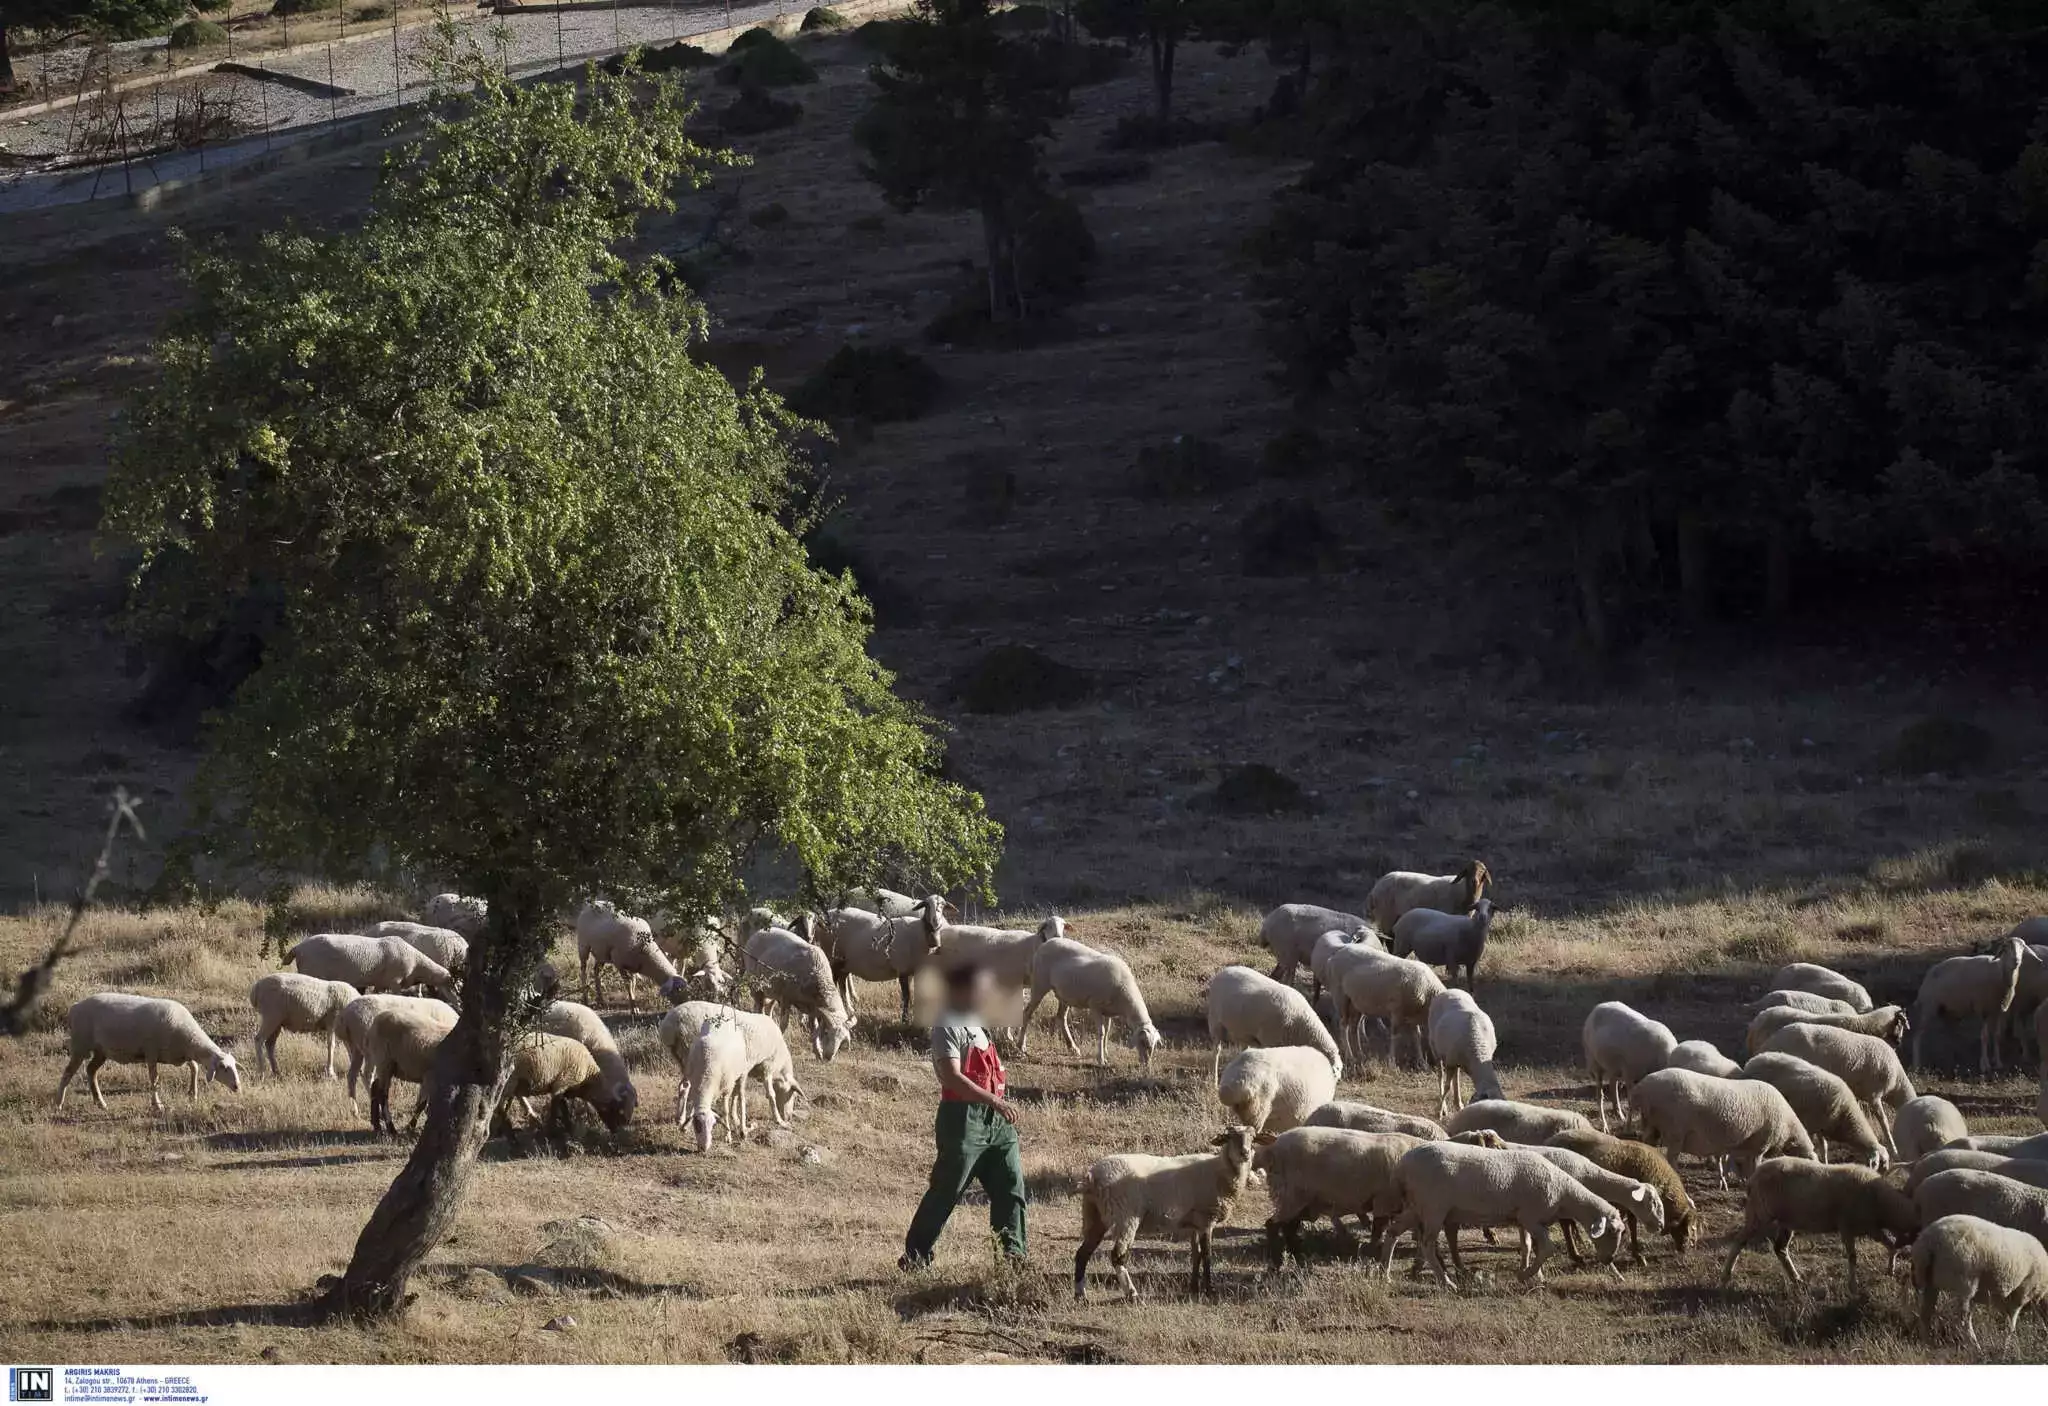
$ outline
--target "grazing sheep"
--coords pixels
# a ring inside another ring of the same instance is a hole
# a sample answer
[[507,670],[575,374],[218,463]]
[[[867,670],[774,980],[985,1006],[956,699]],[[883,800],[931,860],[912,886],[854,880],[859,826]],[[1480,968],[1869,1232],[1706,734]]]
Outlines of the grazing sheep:
[[[916,916],[928,900],[915,897],[885,888],[878,887],[871,889],[851,889],[845,895],[841,907],[861,910],[887,918],[904,918]],[[939,901],[942,916],[958,912],[954,905],[941,897]]]
[[1451,988],[1435,996],[1430,1003],[1427,1027],[1429,1047],[1439,1066],[1439,1121],[1464,1103],[1459,1077],[1462,1072],[1471,1079],[1476,1098],[1497,1099],[1505,1097],[1493,1066],[1498,1042],[1492,1021],[1467,991]]
[[1778,1031],[1795,1024],[1809,1024],[1850,1031],[1879,1038],[1896,1048],[1911,1026],[1904,1009],[1896,1006],[1886,1006],[1853,1015],[1824,1014],[1787,1007],[1772,1008],[1759,1013],[1752,1019],[1746,1035],[1746,1052],[1751,1055],[1761,1052]]
[[364,1075],[368,1060],[368,1039],[370,1024],[383,1011],[433,1007],[433,1018],[445,1017],[452,1023],[454,1009],[438,999],[410,997],[392,994],[360,996],[346,1006],[338,1024],[338,1034],[342,1045],[350,1057],[347,1079],[348,1094],[352,1107],[356,1105],[358,1078]]
[[1912,1283],[1919,1295],[1921,1329],[1930,1334],[1933,1328],[1940,1295],[1945,1292],[1957,1299],[1970,1343],[1979,1343],[1974,1324],[1974,1306],[1980,1295],[2007,1319],[2004,1347],[2010,1350],[2021,1313],[2030,1305],[2048,1306],[2048,1250],[2032,1236],[1969,1214],[1951,1214],[1928,1223],[1914,1244],[1911,1262]]
[[[1573,1151],[1610,1171],[1643,1182],[1657,1192],[1665,1213],[1664,1229],[1675,1247],[1683,1254],[1693,1241],[1696,1210],[1677,1172],[1660,1152],[1644,1143],[1620,1138],[1588,1126],[1564,1129],[1547,1138],[1547,1145]],[[1633,1256],[1638,1263],[1645,1261],[1634,1216],[1626,1205],[1621,1208],[1630,1231]]]
[[1011,993],[1020,993],[1031,984],[1031,962],[1044,942],[1067,937],[1063,920],[1054,914],[1034,929],[1001,929],[987,926],[950,924],[940,929],[938,959],[943,964],[971,964],[983,970],[994,984]]
[[1399,1133],[1429,1141],[1443,1140],[1450,1136],[1443,1126],[1427,1118],[1386,1110],[1367,1104],[1340,1100],[1326,1103],[1311,1112],[1301,1125],[1308,1127],[1325,1127],[1376,1133]]
[[1620,1001],[1608,1001],[1595,1006],[1582,1025],[1582,1052],[1595,1081],[1600,1127],[1608,1129],[1607,1092],[1612,1086],[1617,1118],[1627,1119],[1625,1100],[1629,1089],[1637,1081],[1665,1067],[1678,1042],[1668,1026],[1644,1016]]
[[1929,1176],[1917,1186],[1912,1196],[1924,1224],[1950,1214],[1970,1214],[2027,1234],[2048,1246],[2048,1190],[1990,1171],[1956,1168]]
[[1364,1022],[1368,1019],[1382,1020],[1388,1028],[1388,1062],[1398,1065],[1398,1047],[1402,1030],[1411,1031],[1418,1067],[1427,1064],[1426,1025],[1431,1001],[1446,988],[1429,966],[1417,960],[1380,953],[1361,953],[1343,963],[1337,986],[1339,997],[1339,1031],[1349,1036],[1353,1055],[1361,1065],[1365,1062]]
[[1912,1064],[1915,1069],[1923,1068],[1923,1042],[1929,1027],[1936,1019],[1977,1020],[1979,1027],[1979,1072],[1990,1073],[2002,1067],[2001,1039],[2004,1023],[2012,1007],[2020,978],[2020,963],[2036,959],[2026,944],[2014,936],[1997,939],[1992,954],[1951,957],[1935,964],[1924,974],[1913,1009],[1919,1027],[1913,1042]]
[[746,1104],[747,1050],[745,1037],[736,1024],[713,1016],[703,1019],[690,1045],[683,1077],[688,1089],[686,1118],[694,1133],[698,1153],[709,1153],[716,1122],[726,1121],[729,1143],[738,1144],[749,1134]]
[[1742,1065],[1723,1054],[1713,1042],[1702,1040],[1689,1040],[1676,1045],[1667,1061],[1666,1067],[1686,1069],[1716,1077],[1732,1078],[1739,1077]]
[[1820,1024],[1802,1023],[1784,1027],[1767,1042],[1763,1051],[1792,1054],[1842,1077],[1872,1114],[1891,1154],[1897,1157],[1891,1131],[1891,1112],[1915,1096],[1915,1091],[1893,1047],[1880,1037]]
[[416,949],[452,973],[466,970],[468,946],[467,939],[453,929],[402,920],[386,920],[374,924],[364,930],[362,935],[397,939]]
[[1953,1147],[1995,1152],[2008,1157],[2048,1161],[2048,1134],[2028,1135],[1974,1135],[1959,1139],[1952,1143]]
[[744,952],[743,973],[758,977],[763,1011],[773,1010],[779,1028],[785,1028],[791,1012],[801,1015],[810,1028],[814,1056],[829,1063],[848,1039],[857,1021],[846,1009],[832,976],[829,961],[823,952],[792,931],[770,927],[749,936]]
[[[1910,1196],[1928,1178],[1941,1172],[1959,1168],[2003,1172],[2008,1165],[2023,1165],[2001,1153],[1958,1147],[1947,1147],[1924,1155],[1912,1163],[1907,1172],[1904,1189]],[[2048,1169],[2048,1163],[2037,1164]]]
[[1779,1091],[1817,1144],[1821,1162],[1829,1161],[1833,1143],[1846,1145],[1867,1165],[1881,1171],[1888,1165],[1887,1150],[1853,1090],[1840,1077],[1799,1057],[1780,1053],[1756,1055],[1742,1070],[1742,1077],[1764,1081]]
[[1860,1013],[1857,1007],[1845,1001],[1798,990],[1774,990],[1745,1007],[1746,1014],[1754,1015],[1765,1010],[1782,1007],[1792,1007],[1820,1014],[1856,1015]]
[[1453,1135],[1484,1129],[1494,1131],[1510,1143],[1528,1145],[1543,1144],[1561,1132],[1591,1129],[1591,1122],[1576,1111],[1499,1098],[1477,1100],[1467,1104],[1444,1123],[1446,1132]]
[[1319,1001],[1325,990],[1331,983],[1326,969],[1331,959],[1347,949],[1369,943],[1371,950],[1384,950],[1377,938],[1372,936],[1369,931],[1355,934],[1333,929],[1318,936],[1309,946],[1306,963],[1312,975],[1311,998]]
[[1371,924],[1357,915],[1309,904],[1290,903],[1279,906],[1265,915],[1261,923],[1260,941],[1275,954],[1276,964],[1271,974],[1277,981],[1292,982],[1297,969],[1308,957],[1311,947],[1324,933],[1334,930],[1352,934],[1370,931]]
[[317,934],[302,939],[283,952],[281,962],[295,964],[300,974],[324,980],[344,981],[365,993],[396,992],[423,986],[447,1000],[454,1000],[455,984],[451,972],[416,948],[399,939],[348,934]]
[[782,1032],[773,1018],[710,1002],[691,1001],[675,1006],[663,1018],[656,1032],[661,1043],[675,1061],[681,1076],[677,1096],[677,1124],[683,1127],[689,1091],[688,1062],[690,1046],[707,1018],[728,1021],[736,1025],[746,1042],[750,1076],[759,1077],[769,1100],[772,1115],[779,1126],[791,1127],[790,1112],[802,1090],[796,1078],[792,1058]]
[[[431,1073],[434,1057],[440,1045],[457,1023],[457,1011],[439,1002],[421,1002],[415,1005],[382,1008],[371,1015],[364,1040],[364,1061],[368,1074],[371,1130],[398,1134],[389,1109],[389,1085],[396,1078],[424,1087]],[[425,1105],[424,1096],[416,1103],[411,1122],[416,1125]]]
[[1780,968],[1768,984],[1772,991],[1800,991],[1845,1002],[1858,1013],[1870,1011],[1874,1004],[1865,988],[1840,973],[1821,965],[1810,963],[1793,963]]
[[1098,1018],[1098,1066],[1107,1067],[1110,1030],[1114,1020],[1123,1019],[1129,1031],[1128,1039],[1138,1049],[1141,1067],[1148,1069],[1162,1038],[1150,1018],[1146,1002],[1128,965],[1117,955],[1097,950],[1069,937],[1044,941],[1032,957],[1031,978],[1032,994],[1021,1019],[1019,1056],[1026,1054],[1032,1016],[1048,994],[1056,997],[1058,1026],[1074,1054],[1081,1052],[1070,1026],[1069,1012],[1076,1009],[1095,1013]]
[[1446,984],[1455,984],[1461,967],[1465,974],[1465,987],[1469,990],[1476,986],[1476,968],[1487,943],[1494,911],[1491,901],[1481,898],[1468,915],[1456,915],[1419,907],[1403,912],[1387,942],[1389,952],[1397,956],[1412,956],[1428,965],[1444,967]]
[[2027,944],[2020,964],[2012,1004],[2001,1025],[2000,1043],[2005,1031],[2011,1031],[2022,1062],[2042,1059],[2048,1050],[2038,1033],[2044,1024],[2043,1013],[2048,1010],[2048,943]]
[[1638,1082],[1633,1103],[1645,1140],[1675,1156],[1689,1154],[1716,1160],[1723,1188],[1727,1184],[1724,1158],[1735,1157],[1740,1173],[1746,1177],[1759,1161],[1778,1154],[1812,1158],[1815,1150],[1802,1124],[1781,1092],[1760,1080],[1729,1080],[1685,1070],[1665,1069]]
[[1214,1047],[1211,1084],[1218,1082],[1226,1043],[1250,1047],[1308,1046],[1324,1052],[1338,1078],[1342,1077],[1342,1061],[1338,1046],[1301,992],[1247,967],[1234,965],[1222,968],[1205,983],[1204,994],[1208,1031]]
[[335,1043],[343,1010],[361,994],[347,982],[322,980],[296,973],[277,972],[261,977],[250,989],[250,1002],[260,1018],[255,1036],[256,1068],[260,1074],[266,1055],[273,1075],[280,1073],[275,1052],[277,1039],[282,1031],[327,1035],[327,1079],[337,1077],[334,1061]]
[[943,898],[932,894],[908,917],[889,917],[852,907],[827,911],[819,925],[820,947],[826,952],[847,1008],[854,1005],[853,983],[856,978],[865,981],[896,981],[900,992],[900,1020],[910,1022],[913,979],[930,956],[939,949],[943,920]]
[[1575,1222],[1593,1241],[1600,1262],[1611,1265],[1623,1228],[1619,1210],[1532,1150],[1496,1150],[1453,1142],[1425,1143],[1403,1156],[1394,1177],[1403,1209],[1382,1239],[1380,1271],[1386,1277],[1399,1235],[1414,1230],[1421,1262],[1433,1270],[1444,1287],[1455,1287],[1437,1251],[1437,1235],[1448,1232],[1452,1262],[1463,1273],[1455,1239],[1459,1227],[1517,1226],[1525,1234],[1523,1280],[1541,1282],[1544,1263],[1552,1252],[1548,1226],[1563,1221]]
[[691,922],[678,922],[665,912],[658,912],[652,921],[656,944],[670,960],[682,978],[685,987],[707,993],[712,1000],[723,1000],[730,987],[730,978],[724,969],[726,946],[723,929],[716,918],[706,916]]
[[[1553,1143],[1546,1143],[1527,1148],[1571,1176],[1592,1192],[1617,1208],[1637,1245],[1636,1259],[1642,1261],[1637,1230],[1638,1221],[1647,1222],[1653,1234],[1665,1231],[1667,1213],[1661,1194],[1652,1183],[1625,1173],[1618,1173],[1579,1153]],[[1576,1261],[1580,1258],[1572,1222],[1566,1222],[1564,1228],[1566,1247]]]
[[1401,917],[1412,910],[1427,909],[1458,916],[1471,912],[1484,897],[1492,878],[1485,865],[1476,859],[1465,862],[1453,875],[1435,876],[1409,871],[1391,871],[1377,880],[1368,894],[1367,911],[1375,928],[1383,934],[1392,935]]
[[656,942],[649,921],[620,913],[608,900],[592,900],[579,911],[574,924],[579,967],[579,986],[586,1003],[602,1004],[602,972],[608,965],[617,968],[625,979],[628,1009],[637,1007],[636,977],[644,977],[656,984],[665,998],[675,995],[684,984],[674,964]]
[[69,1057],[56,1092],[56,1107],[62,1109],[68,1086],[83,1065],[95,1103],[102,1109],[108,1108],[97,1076],[105,1061],[146,1064],[152,1107],[161,1113],[165,1107],[159,1087],[159,1065],[191,1064],[191,1097],[198,1099],[203,1064],[206,1078],[239,1093],[240,1077],[236,1061],[208,1036],[185,1006],[173,1000],[118,993],[98,993],[75,1002],[68,1011]]
[[542,1010],[535,1027],[539,1032],[575,1040],[588,1051],[602,1076],[604,1105],[600,1106],[597,1099],[585,1099],[603,1112],[603,1106],[623,1111],[621,1123],[630,1121],[637,1107],[637,1091],[631,1079],[628,1065],[610,1029],[596,1012],[578,1003],[556,1000]]
[[1303,1220],[1327,1214],[1341,1231],[1346,1213],[1373,1227],[1369,1250],[1377,1252],[1380,1233],[1401,1208],[1395,1189],[1394,1173],[1402,1156],[1428,1140],[1394,1132],[1364,1132],[1324,1126],[1303,1126],[1280,1134],[1253,1154],[1253,1169],[1265,1173],[1273,1211],[1266,1223],[1268,1259],[1277,1270],[1288,1253],[1305,1263],[1298,1231]]
[[1795,1285],[1804,1280],[1788,1251],[1795,1233],[1831,1233],[1839,1236],[1847,1263],[1850,1289],[1855,1290],[1858,1267],[1856,1244],[1862,1237],[1877,1240],[1893,1251],[1913,1241],[1923,1223],[1914,1201],[1873,1171],[1856,1165],[1831,1165],[1780,1158],[1762,1162],[1749,1177],[1743,1225],[1733,1238],[1721,1279],[1724,1287],[1731,1283],[1739,1256],[1752,1242],[1768,1234],[1776,1258]]
[[422,920],[429,925],[453,930],[467,939],[474,940],[482,934],[487,924],[488,906],[485,900],[452,893],[443,893],[432,896],[422,908]]
[[1336,1069],[1322,1048],[1295,1045],[1270,1048],[1251,1048],[1240,1053],[1221,1071],[1216,1088],[1223,1106],[1255,1132],[1282,1132],[1301,1125],[1311,1113],[1334,1098],[1337,1081]]
[[1186,1232],[1190,1242],[1190,1295],[1213,1291],[1210,1239],[1214,1227],[1226,1220],[1233,1202],[1243,1193],[1252,1171],[1253,1148],[1271,1140],[1247,1127],[1231,1126],[1213,1140],[1214,1152],[1175,1157],[1129,1154],[1105,1157],[1092,1164],[1081,1178],[1082,1238],[1075,1259],[1074,1284],[1076,1301],[1085,1301],[1086,1266],[1105,1237],[1111,1241],[1111,1259],[1128,1302],[1139,1297],[1127,1267],[1132,1244],[1140,1230]]
[[1914,1161],[1955,1141],[1969,1136],[1967,1122],[1954,1104],[1938,1096],[1922,1095],[1909,1100],[1899,1108],[1893,1123],[1893,1137],[1900,1161]]
[[[581,1100],[591,1106],[609,1131],[616,1133],[632,1119],[633,1101],[622,1097],[614,1083],[605,1075],[590,1050],[576,1037],[534,1031],[521,1038],[512,1052],[504,1092],[493,1124],[513,1133],[508,1105],[536,1098],[549,1099],[543,1128],[566,1127],[569,1100]],[[626,1084],[624,1093],[631,1095],[631,1083]]]

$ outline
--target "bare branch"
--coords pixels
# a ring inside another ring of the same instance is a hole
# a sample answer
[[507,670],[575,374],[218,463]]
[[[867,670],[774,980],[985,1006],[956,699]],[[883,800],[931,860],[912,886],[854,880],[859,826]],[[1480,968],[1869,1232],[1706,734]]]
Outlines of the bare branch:
[[66,926],[41,962],[21,973],[13,999],[0,1012],[0,1036],[17,1036],[23,1033],[34,1010],[47,993],[59,963],[69,954],[74,935],[100,884],[108,877],[120,830],[125,823],[138,840],[146,837],[136,812],[140,799],[129,795],[124,788],[117,788],[110,802],[110,814],[103,845],[86,880],[73,901]]

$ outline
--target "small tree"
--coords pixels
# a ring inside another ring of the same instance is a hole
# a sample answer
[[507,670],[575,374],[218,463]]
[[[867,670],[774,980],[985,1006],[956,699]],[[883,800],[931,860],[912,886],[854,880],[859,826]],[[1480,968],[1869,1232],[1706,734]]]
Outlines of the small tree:
[[977,210],[983,223],[991,320],[1004,323],[1025,316],[1028,290],[1019,274],[1021,231],[1047,198],[1039,145],[1069,105],[1065,74],[1057,46],[1039,37],[1007,38],[992,25],[988,0],[919,0],[917,17],[891,36],[886,59],[871,74],[878,93],[855,126],[855,139],[868,156],[862,173],[879,185],[892,206],[907,211],[921,205]]
[[1156,123],[1163,135],[1171,120],[1175,62],[1178,47],[1212,14],[1220,20],[1226,13],[1226,0],[1077,0],[1075,17],[1093,35],[1145,46],[1154,83]]
[[507,1053],[554,915],[592,891],[701,911],[739,895],[741,865],[764,844],[786,848],[825,889],[904,869],[933,884],[986,888],[1000,836],[975,795],[940,779],[934,731],[864,650],[870,615],[849,578],[824,576],[806,561],[787,413],[759,385],[741,394],[692,353],[706,316],[659,260],[635,266],[613,252],[644,213],[718,159],[685,136],[686,102],[671,80],[590,72],[585,85],[514,85],[472,58],[457,69],[475,92],[433,119],[424,142],[394,156],[362,227],[333,237],[269,234],[246,260],[198,252],[188,266],[196,302],[161,343],[162,375],[135,403],[109,497],[109,527],[141,546],[138,609],[145,619],[203,628],[253,591],[281,601],[283,627],[211,731],[200,799],[211,834],[251,845],[257,858],[343,876],[367,872],[373,856],[437,876],[489,900],[489,923],[463,974],[460,1020],[438,1054],[423,1137],[363,1231],[332,1306],[361,1316],[389,1313],[454,1214],[500,1095]]
[[0,93],[12,92],[16,85],[10,46],[10,31],[28,27],[47,34],[95,33],[114,39],[137,38],[160,32],[195,9],[210,12],[224,7],[228,0],[0,0]]

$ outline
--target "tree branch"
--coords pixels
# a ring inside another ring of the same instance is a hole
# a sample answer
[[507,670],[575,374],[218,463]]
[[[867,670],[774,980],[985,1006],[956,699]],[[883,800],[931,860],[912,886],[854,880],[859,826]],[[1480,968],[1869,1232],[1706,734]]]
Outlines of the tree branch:
[[35,1008],[47,993],[58,964],[68,955],[77,929],[100,884],[108,877],[119,833],[124,822],[139,840],[146,837],[135,811],[141,800],[130,796],[124,788],[117,788],[110,803],[110,816],[103,844],[89,875],[73,901],[66,926],[41,962],[21,973],[13,999],[0,1012],[0,1036],[17,1036],[24,1033]]

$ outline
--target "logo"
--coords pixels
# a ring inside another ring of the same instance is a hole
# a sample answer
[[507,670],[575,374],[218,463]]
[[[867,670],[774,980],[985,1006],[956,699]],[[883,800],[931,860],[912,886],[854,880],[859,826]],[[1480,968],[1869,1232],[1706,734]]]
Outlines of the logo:
[[47,1367],[15,1367],[9,1371],[9,1402],[49,1403],[54,1401],[54,1369]]

